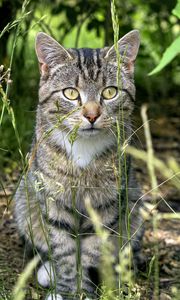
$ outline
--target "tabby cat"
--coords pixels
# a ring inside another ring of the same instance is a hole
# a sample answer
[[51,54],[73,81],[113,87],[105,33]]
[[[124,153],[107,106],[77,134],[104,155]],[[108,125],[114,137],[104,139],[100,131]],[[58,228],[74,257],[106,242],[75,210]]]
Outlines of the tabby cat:
[[[119,40],[116,47],[97,49],[84,48],[80,49],[66,49],[45,33],[39,32],[36,39],[36,51],[41,74],[37,112],[35,135],[31,150],[28,169],[17,190],[15,197],[15,214],[20,234],[32,248],[41,253],[42,263],[37,273],[38,283],[45,287],[53,286],[54,290],[45,298],[49,300],[60,299],[79,299],[84,295],[90,299],[97,299],[95,281],[98,268],[101,258],[101,250],[102,240],[96,233],[86,205],[87,199],[98,214],[102,224],[110,233],[110,239],[114,247],[114,254],[118,260],[119,244],[119,233],[121,232],[123,245],[130,241],[134,250],[138,253],[138,239],[140,219],[138,207],[135,203],[139,196],[139,191],[133,177],[129,158],[125,158],[123,154],[123,142],[131,140],[131,115],[134,106],[135,90],[133,77],[134,65],[140,42],[138,30],[133,30]],[[131,213],[131,238],[128,237],[127,222],[127,208]],[[119,221],[121,213],[121,228]],[[119,207],[121,202],[121,212]]]

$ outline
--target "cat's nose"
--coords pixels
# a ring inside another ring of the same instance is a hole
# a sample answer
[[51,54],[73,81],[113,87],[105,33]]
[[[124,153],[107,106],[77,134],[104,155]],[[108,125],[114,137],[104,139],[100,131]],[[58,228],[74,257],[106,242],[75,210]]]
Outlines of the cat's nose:
[[95,121],[96,121],[99,116],[100,115],[96,115],[90,114],[89,115],[85,115],[85,116],[92,125]]
[[101,110],[99,104],[95,102],[90,102],[86,103],[83,107],[83,116],[92,124],[96,121],[101,114]]

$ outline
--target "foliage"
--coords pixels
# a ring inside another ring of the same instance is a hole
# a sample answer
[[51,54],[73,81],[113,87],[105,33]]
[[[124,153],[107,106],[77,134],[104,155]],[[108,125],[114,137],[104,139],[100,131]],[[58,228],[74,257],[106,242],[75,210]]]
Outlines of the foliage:
[[[164,53],[162,58],[156,68],[149,73],[149,75],[153,75],[159,72],[160,71],[176,57],[180,52],[180,36],[178,36],[173,42],[166,50]],[[172,13],[179,18],[180,18],[180,0],[179,0],[176,6],[173,10]]]
[[180,52],[180,36],[179,35],[174,41],[166,50],[163,55],[162,58],[159,63],[157,67],[149,73],[149,75],[153,75],[159,72],[160,71],[176,57]]

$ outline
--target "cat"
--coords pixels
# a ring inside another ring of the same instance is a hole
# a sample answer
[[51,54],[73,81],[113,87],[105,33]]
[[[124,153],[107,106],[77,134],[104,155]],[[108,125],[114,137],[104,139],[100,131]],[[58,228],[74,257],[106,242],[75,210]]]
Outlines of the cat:
[[[28,168],[15,194],[15,215],[20,235],[25,238],[26,242],[39,252],[44,260],[37,273],[38,283],[45,287],[54,286],[54,292],[47,295],[46,299],[55,300],[80,299],[81,291],[88,299],[97,297],[96,293],[95,280],[101,257],[101,250],[102,240],[96,233],[87,209],[88,201],[99,216],[102,224],[110,234],[109,238],[114,246],[114,254],[118,262],[119,244],[118,232],[122,233],[124,245],[130,242],[134,252],[138,252],[140,243],[140,232],[139,228],[141,219],[136,201],[139,197],[140,193],[131,168],[130,158],[123,155],[123,141],[131,141],[131,114],[133,110],[135,97],[134,72],[134,63],[139,49],[140,39],[138,30],[133,30],[121,38],[115,46],[98,49],[66,49],[51,37],[42,32],[38,33],[36,39],[36,50],[41,76],[39,88],[39,101],[37,109],[35,135],[31,149]],[[127,232],[127,209],[131,212],[131,237],[130,241]],[[121,201],[121,228],[119,228],[119,205]],[[77,260],[80,261],[81,268],[78,268]],[[119,138],[118,131],[122,131]]]

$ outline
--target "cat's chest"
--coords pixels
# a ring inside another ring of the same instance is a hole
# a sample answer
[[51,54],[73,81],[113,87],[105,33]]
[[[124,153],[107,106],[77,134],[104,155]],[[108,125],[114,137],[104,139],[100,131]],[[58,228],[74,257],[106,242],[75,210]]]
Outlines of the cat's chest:
[[50,138],[58,144],[63,149],[64,149],[66,153],[68,158],[72,163],[75,167],[84,169],[90,166],[90,164],[95,160],[93,159],[99,158],[101,161],[101,155],[105,153],[108,149],[110,149],[114,146],[115,142],[114,138],[111,136],[105,134],[99,135],[89,136],[89,138],[79,138],[79,137],[72,143],[71,143],[64,133],[59,131],[60,130],[55,130]]
[[[68,140],[61,140],[59,134],[56,138],[56,146],[58,144],[62,146],[58,148],[53,147],[52,140],[48,140],[40,145],[37,154],[37,162],[38,160],[37,168],[42,172],[42,176],[44,183],[44,189],[46,194],[58,202],[60,205],[64,203],[70,207],[72,204],[72,198],[75,197],[79,209],[83,206],[86,199],[90,198],[95,205],[99,203],[104,203],[115,197],[117,192],[115,168],[115,156],[116,151],[113,151],[113,141],[107,137],[103,139],[97,138],[83,140],[77,139],[72,146]],[[66,143],[62,145],[59,143]]]
[[[62,152],[58,152],[54,149],[48,148],[47,144],[42,147],[42,151],[38,153],[38,162],[39,170],[41,169],[41,174],[40,178],[43,178],[43,183],[46,194],[55,200],[61,205],[63,203],[69,206],[72,206],[72,198],[75,197],[79,209],[81,209],[84,204],[86,199],[90,198],[94,204],[98,206],[98,203],[104,203],[115,197],[117,192],[116,182],[115,161],[114,153],[110,151],[96,158],[92,159],[86,167],[81,168],[76,164]],[[82,151],[76,155],[83,154],[86,149],[82,149]],[[90,152],[94,150],[91,149]]]

